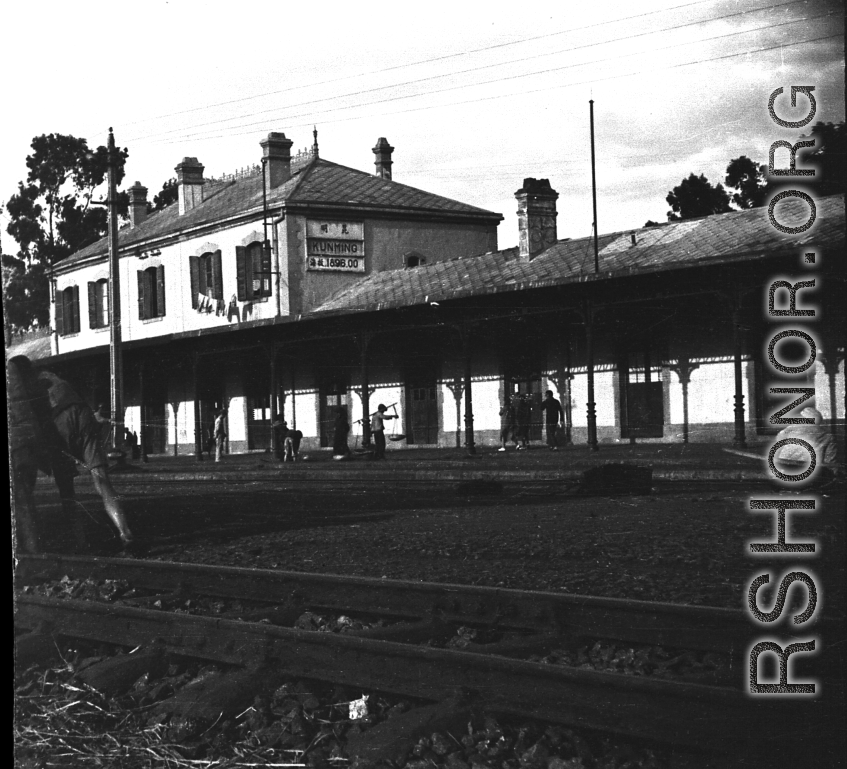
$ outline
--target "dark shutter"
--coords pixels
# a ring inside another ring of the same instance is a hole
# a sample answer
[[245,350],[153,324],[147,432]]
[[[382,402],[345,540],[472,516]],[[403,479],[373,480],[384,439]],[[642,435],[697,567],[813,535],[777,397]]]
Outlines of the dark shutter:
[[65,335],[64,324],[64,290],[56,293],[55,304],[55,318],[56,332],[60,335]]
[[160,264],[156,269],[156,298],[157,316],[161,317],[166,314],[165,303],[165,283],[164,266]]
[[97,282],[88,282],[88,306],[89,328],[94,329],[99,327],[99,321],[97,309]]
[[191,302],[192,308],[196,309],[198,305],[200,258],[195,256],[189,256],[190,278]]
[[271,296],[271,250],[269,242],[266,241],[261,250],[262,255],[261,260],[261,296]]
[[222,271],[222,255],[220,250],[216,250],[211,256],[212,262],[213,288],[213,295],[215,299],[222,300],[223,298]]
[[138,303],[139,319],[143,320],[147,318],[145,299],[146,294],[145,287],[145,272],[142,270],[137,271],[138,287]]
[[248,286],[250,298],[252,298],[252,265],[248,271],[248,260],[247,249],[242,246],[236,246],[237,278],[237,296],[239,301],[246,301],[248,297]]
[[79,286],[75,284],[72,288],[72,306],[73,324],[72,333],[79,333],[80,329],[80,315],[79,292]]

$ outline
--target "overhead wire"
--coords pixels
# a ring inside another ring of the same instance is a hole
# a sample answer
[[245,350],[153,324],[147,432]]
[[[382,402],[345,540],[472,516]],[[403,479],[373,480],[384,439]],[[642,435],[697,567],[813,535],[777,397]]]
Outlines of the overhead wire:
[[[324,125],[355,120],[361,120],[443,108],[460,106],[516,96],[523,96],[578,86],[623,79],[652,72],[657,72],[761,53],[778,49],[783,49],[842,37],[841,33],[788,42],[738,51],[734,53],[637,70],[632,72],[550,85],[534,89],[508,93],[499,93],[494,95],[437,104],[433,104],[385,112],[362,115],[347,115],[336,118],[326,118],[319,121]],[[291,128],[312,125],[317,115],[364,107],[426,95],[426,96],[472,86],[463,86],[442,89],[417,96],[399,96],[388,99],[383,99],[363,105],[353,105],[347,107],[278,118],[290,121],[307,118],[303,123],[287,123]],[[244,128],[252,128],[254,124],[234,127],[231,132],[209,135],[202,132],[198,134],[187,134],[174,140],[152,142],[156,144],[175,144],[191,138],[205,140],[227,138],[252,134],[255,130],[240,130]],[[521,75],[473,85],[485,85],[531,75]],[[773,29],[776,24],[761,29]],[[557,69],[567,69],[572,65]],[[264,125],[265,121],[255,125]]]
[[[748,9],[703,20],[689,21],[663,28],[644,31],[596,42],[572,46],[556,51],[539,53],[512,60],[484,64],[466,69],[423,77],[392,84],[368,88],[337,95],[332,95],[288,105],[283,109],[291,109],[341,99],[352,98],[393,89],[400,88],[446,78],[455,78],[459,76],[493,68],[506,66],[556,55],[613,44],[647,36],[655,35],[760,12],[769,11],[796,4],[799,0],[788,0],[764,8]],[[521,77],[561,70],[639,54],[635,53],[622,56],[608,57],[579,64],[574,64],[533,73],[528,73],[481,82],[472,86],[483,85],[517,77]],[[205,122],[191,127],[197,129],[242,120],[244,116],[239,115]],[[803,18],[728,34],[727,36],[777,27],[790,23],[811,20]],[[179,133],[185,128],[176,128],[148,135],[148,139]],[[677,44],[653,50],[666,50],[667,48],[719,39],[724,36],[717,36],[703,40]],[[276,111],[280,107],[275,107],[251,113],[251,117]],[[430,92],[435,93],[464,87],[466,86],[455,86]],[[399,98],[414,98],[418,94],[410,94]],[[137,141],[133,136],[128,141]]]
[[[680,5],[667,7],[656,10],[587,25],[481,47],[467,51],[463,51],[400,64],[350,75],[343,76],[313,83],[307,83],[278,90],[187,109],[148,118],[143,118],[122,125],[128,126],[228,105],[281,94],[292,91],[332,84],[358,78],[422,65],[512,46],[572,33],[658,14],[665,14],[681,9],[712,2],[712,0],[697,0]],[[799,0],[805,3],[809,0]]]
[[[399,83],[330,96],[254,112],[248,117],[293,109],[304,106],[360,96],[461,75],[583,49],[588,49],[655,34],[659,34],[757,12],[793,5],[798,0],[789,0],[766,8],[751,9],[708,19],[681,24],[573,47],[554,52],[547,52],[505,62],[498,62],[449,73],[429,76]],[[771,24],[710,37],[622,55],[611,56],[534,71],[430,90],[422,93],[398,95],[365,103],[308,112],[314,116],[394,101],[421,97],[450,91],[474,88],[506,81],[556,72],[688,45],[693,45],[764,30],[770,30],[799,22],[810,21],[833,15],[833,11],[815,16],[798,18],[776,24]],[[234,131],[266,124],[268,119],[221,128],[210,127],[244,120],[246,116],[240,115],[210,121],[186,128],[176,128],[136,137],[130,137],[129,142],[145,142],[176,134],[183,138],[195,138],[214,131]],[[297,115],[292,118],[277,117],[281,119],[298,119],[302,115]],[[220,138],[220,134],[207,138]],[[230,135],[243,135],[243,133],[231,133]],[[208,131],[197,130],[209,127]]]

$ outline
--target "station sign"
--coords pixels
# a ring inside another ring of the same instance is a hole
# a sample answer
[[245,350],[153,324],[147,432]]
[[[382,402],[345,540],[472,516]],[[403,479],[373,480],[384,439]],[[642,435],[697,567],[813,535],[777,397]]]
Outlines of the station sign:
[[321,220],[307,220],[306,245],[306,266],[308,271],[327,271],[365,273],[364,223]]

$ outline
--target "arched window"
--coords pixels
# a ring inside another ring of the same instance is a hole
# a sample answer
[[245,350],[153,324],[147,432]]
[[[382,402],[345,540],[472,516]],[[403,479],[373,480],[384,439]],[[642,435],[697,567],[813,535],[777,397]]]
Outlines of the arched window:
[[108,279],[102,278],[102,279],[88,283],[88,297],[89,325],[91,329],[104,328],[109,325],[109,294]]
[[221,250],[207,252],[198,257],[194,256],[189,257],[191,288],[192,307],[198,308],[203,297],[219,300],[223,300],[222,269],[222,263]]
[[79,286],[69,286],[57,294],[55,308],[56,330],[58,334],[63,336],[78,333],[80,329],[79,302]]
[[160,265],[137,271],[138,288],[139,318],[143,320],[165,316],[165,294],[164,267]]
[[255,241],[244,247],[236,247],[238,288],[238,299],[242,301],[271,296],[271,268],[270,249],[264,247],[261,242]]

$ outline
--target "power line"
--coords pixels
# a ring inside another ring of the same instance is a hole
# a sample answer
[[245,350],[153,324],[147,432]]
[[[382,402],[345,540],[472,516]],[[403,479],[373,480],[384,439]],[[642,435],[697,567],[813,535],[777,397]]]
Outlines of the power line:
[[[319,98],[287,105],[282,109],[292,109],[324,102],[355,97],[457,76],[570,52],[587,49],[681,29],[759,12],[765,10],[769,11],[795,4],[798,0],[789,0],[764,8],[750,9],[704,20],[687,22],[660,29],[636,33],[598,42],[569,47],[558,51],[536,54],[513,60],[482,65],[448,73],[423,77],[398,83],[350,92],[344,94]],[[466,86],[453,86],[428,92],[424,94],[411,94],[396,98],[412,98],[416,96],[500,82],[504,80],[541,74],[626,57],[616,56],[603,58],[580,64],[572,64],[546,70],[484,81]],[[830,15],[831,13],[774,25],[767,25],[753,29],[705,39],[697,42],[706,42],[723,37],[771,28]],[[243,115],[208,121],[192,126],[189,131],[244,120]],[[143,138],[131,137],[128,141],[150,140],[184,132],[184,127],[150,134]],[[279,108],[275,107],[251,113],[251,117],[273,112]],[[693,43],[680,43],[653,50],[661,50]],[[237,128],[263,124],[256,122],[232,127]],[[199,134],[182,134],[186,139]],[[382,103],[382,99],[368,104]],[[630,56],[640,54],[626,54]]]
[[276,95],[306,88],[311,88],[387,72],[460,57],[563,35],[658,14],[665,14],[671,11],[712,2],[712,0],[697,0],[680,5],[588,25],[559,31],[508,42],[495,44],[457,53],[444,55],[355,74],[278,90],[187,109],[148,118],[144,118],[122,125],[130,126],[185,114]]
[[[372,106],[379,104],[415,98],[540,75],[649,53],[726,38],[763,30],[770,30],[804,21],[831,16],[831,13],[759,27],[684,43],[680,43],[622,56],[606,57],[583,63],[566,65],[545,70],[502,77],[464,86],[451,86],[421,94],[409,95],[405,94],[361,104],[289,116],[279,116],[274,119],[290,121],[306,117],[311,124],[317,115],[337,113],[341,111]],[[382,114],[399,114],[447,106],[457,106],[510,96],[537,93],[561,88],[629,77],[647,72],[658,71],[756,53],[808,43],[840,36],[832,35],[794,43],[785,43],[672,65],[650,68],[620,75],[615,75],[559,85],[555,85],[533,90],[524,90],[517,94],[499,94],[494,96],[463,100],[445,104],[411,108]],[[266,124],[265,120],[219,130],[225,131],[211,136],[209,131],[185,134],[176,140],[180,141],[191,138],[212,139],[243,135],[253,132],[238,130]],[[324,124],[373,116],[349,116],[342,118],[321,120]],[[156,143],[175,143],[174,140]]]
[[[465,100],[436,105],[430,105],[383,113],[355,116],[340,117],[336,119],[321,121],[326,124],[408,113],[454,106],[459,106],[515,96],[519,96],[589,84],[631,77],[651,72],[684,67],[751,54],[755,54],[777,49],[801,45],[844,37],[841,33],[800,41],[779,44],[730,54],[644,70],[558,85],[506,94],[501,94],[469,100]],[[312,120],[310,120],[291,127],[312,126]],[[218,136],[204,137],[207,139],[228,138],[226,134]],[[254,132],[247,131],[237,135],[246,135]]]

